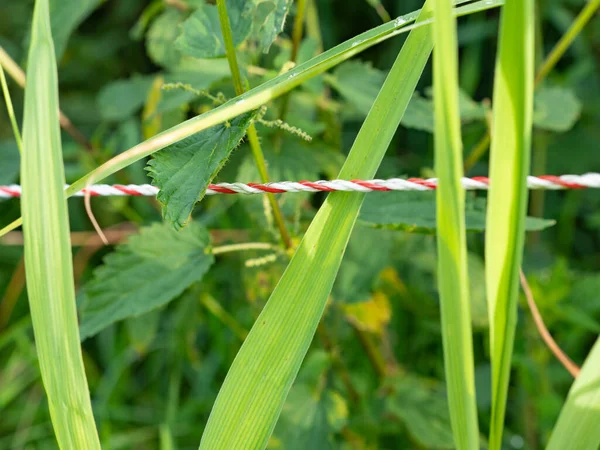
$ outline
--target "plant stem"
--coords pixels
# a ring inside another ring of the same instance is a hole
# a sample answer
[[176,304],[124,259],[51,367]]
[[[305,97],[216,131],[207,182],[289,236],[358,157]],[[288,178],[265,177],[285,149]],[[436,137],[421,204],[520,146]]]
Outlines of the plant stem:
[[[217,0],[217,5],[220,22],[225,45],[227,59],[229,64],[236,95],[241,95],[245,93],[245,89],[243,84],[237,59],[235,46],[233,40],[232,33],[225,0]],[[249,143],[262,183],[269,183],[269,177],[265,159],[259,140],[255,125],[251,124],[247,132]],[[284,244],[287,249],[292,248],[292,242],[284,220],[283,215],[275,197],[272,193],[267,195],[274,217]]]
[[548,348],[571,375],[575,378],[579,375],[580,369],[561,349],[553,338],[545,325],[540,313],[536,305],[533,295],[522,269],[520,272],[520,282],[537,329],[542,339]]
[[8,88],[4,71],[0,63],[0,81],[5,100],[7,110],[13,131],[14,136],[18,146],[18,150],[22,153],[22,141],[18,126],[15,115],[11,98]]
[[216,299],[209,294],[201,294],[200,298],[202,305],[225,325],[243,342],[248,335],[248,331],[243,328],[233,316],[226,311]]
[[267,243],[241,243],[239,244],[233,244],[214,247],[212,251],[213,255],[216,255],[233,252],[251,250],[268,250],[272,251],[278,249],[274,245]]
[[297,0],[296,9],[296,14],[295,18],[293,31],[292,36],[292,44],[291,61],[295,62],[297,58],[298,51],[302,37],[303,31],[304,19],[306,8],[306,0]]
[[590,20],[600,5],[600,0],[592,0],[586,5],[575,19],[571,26],[558,42],[547,57],[538,72],[535,79],[535,86],[539,85],[555,66],[585,26]]

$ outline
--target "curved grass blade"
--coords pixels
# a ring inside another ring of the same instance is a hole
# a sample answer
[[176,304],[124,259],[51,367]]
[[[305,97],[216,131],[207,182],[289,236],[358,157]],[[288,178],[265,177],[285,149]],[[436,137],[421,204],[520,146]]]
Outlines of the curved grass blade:
[[442,335],[450,416],[455,444],[458,449],[478,449],[479,436],[474,377],[474,363],[467,258],[465,212],[465,193],[460,181],[463,175],[462,145],[458,87],[458,46],[455,20],[452,16],[451,3],[447,0],[434,0],[435,19],[433,30],[435,44],[434,61],[435,158],[435,169],[440,182],[436,191],[438,268],[438,282],[441,306]]
[[99,449],[100,445],[94,421],[81,352],[76,309],[67,205],[64,193],[65,180],[60,136],[57,69],[50,25],[48,0],[36,0],[34,11],[25,98],[21,179],[23,189],[21,203],[23,219],[26,277],[33,327],[43,383],[47,394],[51,417],[59,447],[63,449]]
[[600,446],[600,338],[598,338],[587,358],[580,373],[573,384],[568,395],[566,402],[562,409],[546,450],[560,450],[572,448],[575,442],[578,450],[597,450]]
[[[217,398],[200,444],[200,449],[228,449],[237,448],[260,449],[265,447],[279,416],[283,404],[311,342],[323,312],[365,194],[331,193],[312,222],[297,251],[245,341],[229,371]],[[379,165],[397,128],[428,59],[433,45],[429,26],[412,31],[404,45],[356,139],[349,155],[339,175],[343,179],[373,176]]]
[[[488,196],[487,231],[485,244],[486,264],[486,283],[490,328],[490,337],[492,376],[492,407],[489,446],[490,450],[499,450],[501,447],[512,353],[517,316],[519,278],[524,242],[524,227],[528,193],[526,186],[526,178],[529,172],[533,107],[534,47],[534,0],[507,0],[502,12],[498,59],[496,65],[493,103],[494,109],[490,167],[491,187]],[[495,183],[499,188],[494,187],[494,180],[502,180],[502,183]]]
[[[352,57],[362,51],[401,33],[430,25],[433,20],[427,20],[414,25],[408,25],[417,17],[419,10],[400,17],[389,23],[374,28],[327,51],[287,72],[208,112],[188,120],[145,141],[120,154],[84,176],[71,185],[65,192],[68,197],[84,189],[86,185],[100,180],[157,151],[196,133],[234,118],[241,114],[251,111],[282,95],[311,78]],[[461,16],[501,6],[505,0],[481,0],[455,9],[454,14]],[[21,225],[21,219],[18,219],[0,230],[0,237]],[[459,0],[457,4],[466,3],[470,0]]]

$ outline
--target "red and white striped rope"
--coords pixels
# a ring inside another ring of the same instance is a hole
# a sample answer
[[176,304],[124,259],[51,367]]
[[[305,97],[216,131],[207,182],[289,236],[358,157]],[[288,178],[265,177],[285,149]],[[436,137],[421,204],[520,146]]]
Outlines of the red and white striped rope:
[[[394,191],[426,191],[435,189],[438,182],[436,178],[425,179],[417,178],[403,179],[394,178],[385,180],[378,179],[370,180],[333,180],[327,181],[273,182],[265,184],[249,183],[226,183],[210,184],[205,195],[226,194],[253,194],[299,192],[332,192],[336,191],[355,192]],[[588,173],[583,175],[541,176],[529,176],[527,181],[528,189],[545,190],[556,190],[571,189],[600,188],[600,173]],[[159,192],[159,188],[148,184],[138,185],[115,185],[97,184],[90,187],[90,196],[154,196]],[[486,177],[462,178],[462,186],[467,190],[485,190],[489,188],[490,180]],[[21,186],[17,185],[0,186],[0,198],[8,198],[21,197]],[[80,191],[74,196],[83,196],[85,191]]]

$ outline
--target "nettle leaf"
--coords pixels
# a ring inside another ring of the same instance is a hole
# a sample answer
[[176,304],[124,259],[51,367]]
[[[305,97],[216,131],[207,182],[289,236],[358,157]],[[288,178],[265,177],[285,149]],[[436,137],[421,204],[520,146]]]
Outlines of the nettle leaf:
[[268,51],[272,43],[275,39],[283,30],[288,13],[292,4],[292,0],[254,0],[256,7],[253,28],[253,34],[257,39],[264,52]]
[[579,118],[582,107],[581,101],[576,96],[572,89],[560,87],[543,87],[535,91],[533,121],[535,127],[551,131],[564,132],[570,130]]
[[187,16],[184,13],[174,8],[167,8],[160,16],[153,21],[146,36],[146,48],[148,55],[153,62],[165,68],[171,68],[177,65],[181,59],[181,54],[176,48],[174,44],[181,31],[180,26]]
[[80,305],[80,332],[82,340],[95,334],[110,325],[125,318],[138,316],[165,305],[179,295],[193,283],[200,281],[215,260],[211,252],[210,235],[204,227],[197,223],[193,223],[184,230],[177,232],[167,225],[158,223],[141,229],[139,234],[131,237],[127,243],[120,246],[105,258],[104,264],[95,270],[94,277],[83,289]]
[[203,196],[209,184],[225,163],[232,152],[237,146],[245,135],[248,127],[251,123],[256,113],[246,113],[228,122],[212,127],[169,146],[154,154],[147,167],[148,172],[153,179],[153,184],[160,188],[157,198],[163,205],[162,211],[165,219],[177,229],[182,228],[186,224],[194,206]]
[[430,383],[416,377],[404,375],[388,381],[392,394],[386,395],[385,406],[386,411],[403,422],[411,436],[424,448],[435,449],[450,449],[455,448],[453,439],[447,402],[445,393],[440,389],[432,388]]
[[296,384],[291,389],[282,410],[281,417],[276,426],[274,434],[275,438],[281,444],[280,448],[287,450],[303,450],[308,448],[321,449],[331,449],[335,448],[334,434],[342,428],[347,423],[349,410],[346,401],[336,392],[328,389],[317,392],[307,384]]
[[[181,33],[175,42],[175,47],[185,55],[197,58],[214,58],[226,55],[225,46],[219,20],[217,7],[213,5],[203,4],[183,23]],[[227,9],[233,36],[233,41],[236,46],[242,43],[251,33],[253,22],[253,2],[248,2],[244,0],[227,0]]]
[[[401,230],[416,233],[433,234],[436,230],[436,216],[435,191],[405,191],[403,192],[374,192],[369,194],[363,204],[359,218],[362,223],[377,227]],[[486,199],[481,197],[475,197],[468,195],[466,199],[466,230],[473,232],[485,232],[486,218]],[[528,217],[526,221],[526,231],[537,231],[545,229],[554,225],[556,221],[539,218]]]

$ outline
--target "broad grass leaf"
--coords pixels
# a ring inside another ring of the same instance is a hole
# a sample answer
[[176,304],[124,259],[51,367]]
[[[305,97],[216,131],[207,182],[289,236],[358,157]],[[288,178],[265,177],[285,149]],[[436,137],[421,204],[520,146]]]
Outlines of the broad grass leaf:
[[[216,5],[203,4],[196,11],[183,22],[180,35],[175,42],[175,46],[182,54],[198,58],[214,58],[224,56],[226,52]],[[253,22],[253,3],[245,0],[227,0],[227,10],[233,35],[234,46],[241,44],[250,34]]]
[[[534,94],[534,32],[535,24],[534,1],[506,0],[502,13],[494,83],[493,103],[494,107],[492,138],[490,153],[490,177],[492,181],[488,195],[489,202],[485,242],[486,284],[490,322],[490,353],[492,372],[492,404],[489,441],[490,450],[502,449],[502,437],[504,426],[517,316],[517,306],[519,295],[519,272],[521,267],[525,237],[525,221],[528,202],[527,177],[530,171],[530,159]],[[501,180],[500,184],[493,181]]]
[[547,450],[561,450],[575,447],[579,450],[597,450],[600,446],[600,395],[600,338],[598,338],[586,359],[578,376],[572,385],[548,444]]
[[[200,443],[200,449],[265,448],[281,412],[282,407],[309,347],[323,312],[363,199],[363,194],[337,192],[329,195],[310,225],[290,263],[240,349],[228,373],[214,405]],[[339,176],[343,178],[373,177],[389,145],[428,59],[433,45],[429,28],[420,28],[412,31],[404,45],[376,101],[360,131]]]
[[248,127],[254,117],[254,113],[246,113],[226,123],[210,128],[169,146],[153,155],[152,159],[148,164],[148,171],[153,180],[153,184],[161,188],[157,198],[163,205],[163,217],[177,229],[181,228],[186,224],[194,206],[202,197],[209,184],[224,164],[245,135]]
[[80,328],[81,340],[92,336],[108,326],[125,318],[138,316],[164,305],[174,299],[193,283],[201,280],[214,261],[211,251],[210,235],[206,229],[197,223],[192,223],[182,231],[176,232],[168,224],[155,224],[141,229],[140,233],[131,237],[127,243],[119,246],[114,253],[108,254],[103,265],[96,269],[93,279],[84,286],[80,307],[81,324]]
[[36,0],[31,29],[31,40],[28,57],[23,126],[23,149],[21,163],[21,179],[22,187],[21,208],[23,216],[24,256],[27,292],[40,371],[58,447],[66,449],[82,448],[91,450],[100,449],[100,443],[95,424],[79,339],[75,297],[68,208],[64,193],[65,177],[59,118],[58,81],[57,67],[51,29],[48,0]]
[[448,409],[448,405],[445,394],[442,390],[431,387],[430,383],[410,375],[403,375],[387,381],[388,387],[391,392],[386,396],[385,405],[385,411],[403,422],[411,436],[424,448],[431,449],[455,449]]
[[338,431],[347,423],[349,412],[347,403],[337,392],[327,389],[315,392],[314,388],[306,384],[298,384],[291,389],[282,411],[281,419],[274,432],[274,440],[280,444],[279,448],[286,450],[323,449],[332,449],[337,448],[334,439],[334,434]]
[[6,185],[15,182],[19,175],[20,163],[20,156],[18,147],[15,140],[4,140],[0,142],[0,160],[3,164],[0,164],[0,185]]
[[[436,232],[436,216],[435,191],[405,191],[403,192],[373,192],[369,194],[362,207],[359,219],[362,223],[374,226],[401,230],[414,233],[432,234]],[[482,197],[476,198],[469,194],[466,198],[465,215],[466,230],[472,232],[484,232],[486,225],[486,199]],[[540,231],[555,225],[555,220],[528,217],[526,221],[526,231]]]
[[559,132],[564,132],[570,130],[579,118],[581,113],[582,103],[577,97],[572,89],[555,86],[551,87],[542,87],[536,90],[534,100],[533,123],[536,128]]

